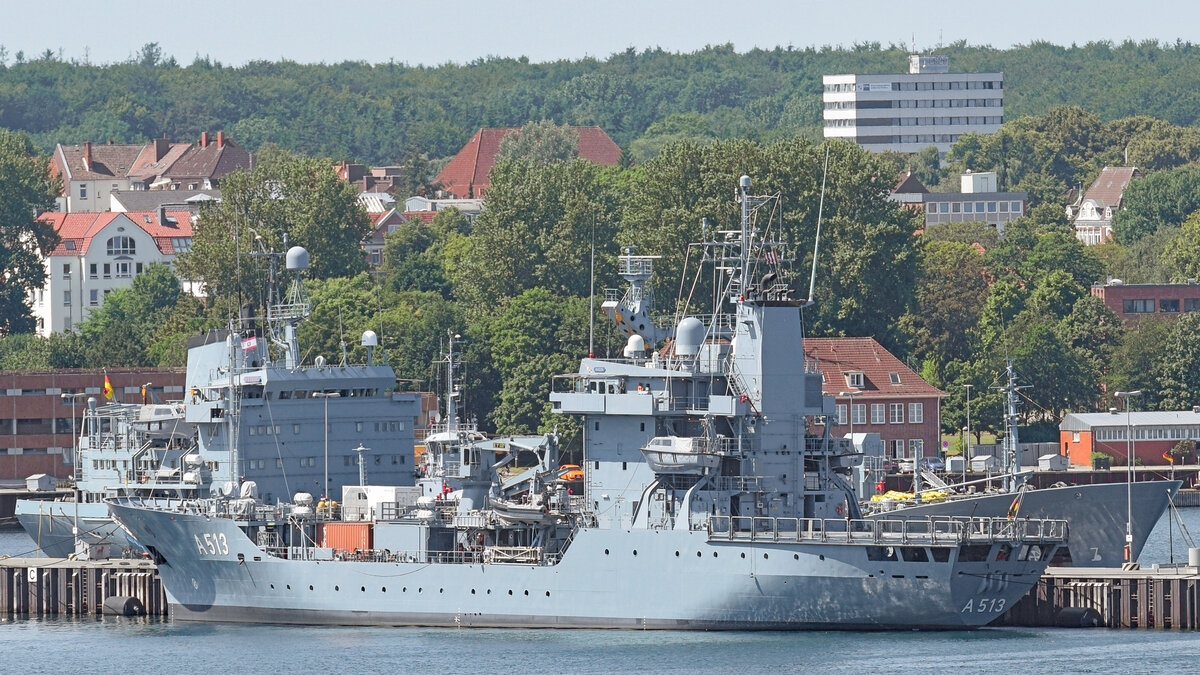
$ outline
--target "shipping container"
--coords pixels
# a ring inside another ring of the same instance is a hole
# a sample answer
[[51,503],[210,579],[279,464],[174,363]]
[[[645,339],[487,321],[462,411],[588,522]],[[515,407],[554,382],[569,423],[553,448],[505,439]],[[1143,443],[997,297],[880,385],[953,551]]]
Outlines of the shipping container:
[[369,550],[373,548],[373,536],[372,523],[368,522],[354,523],[340,523],[322,523],[320,530],[320,546],[333,549],[343,555],[351,554],[359,550]]

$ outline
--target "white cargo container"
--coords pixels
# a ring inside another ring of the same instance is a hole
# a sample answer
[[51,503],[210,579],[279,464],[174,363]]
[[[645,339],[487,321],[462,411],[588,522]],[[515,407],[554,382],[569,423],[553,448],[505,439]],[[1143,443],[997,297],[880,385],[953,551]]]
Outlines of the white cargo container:
[[415,486],[343,486],[341,507],[344,520],[373,521],[415,505],[421,489]]

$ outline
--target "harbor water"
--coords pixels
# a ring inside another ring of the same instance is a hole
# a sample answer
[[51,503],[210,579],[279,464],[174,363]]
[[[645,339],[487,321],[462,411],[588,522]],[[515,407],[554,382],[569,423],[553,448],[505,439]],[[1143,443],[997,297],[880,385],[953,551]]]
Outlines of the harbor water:
[[[468,630],[409,628],[313,627],[204,624],[110,617],[98,619],[6,619],[0,622],[0,666],[6,672],[41,673],[189,672],[193,673],[335,671],[362,673],[406,671],[448,673],[526,671],[588,673],[641,672],[674,673],[719,672],[982,672],[1017,666],[1023,672],[1104,672],[1143,673],[1191,670],[1200,657],[1200,641],[1195,634],[1158,630],[989,629],[957,632],[891,632],[723,633],[562,630]],[[1170,562],[1169,512],[1155,529],[1140,559],[1143,566]],[[29,555],[32,544],[22,531],[0,531],[0,554]],[[1186,527],[1200,536],[1200,507],[1178,511]],[[1177,526],[1173,531],[1175,561],[1186,561],[1187,546]]]

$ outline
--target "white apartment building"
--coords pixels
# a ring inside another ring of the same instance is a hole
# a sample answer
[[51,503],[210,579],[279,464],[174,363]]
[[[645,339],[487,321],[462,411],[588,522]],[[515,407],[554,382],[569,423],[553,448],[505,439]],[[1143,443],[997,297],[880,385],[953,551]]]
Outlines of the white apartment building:
[[165,223],[159,212],[117,212],[44,213],[41,219],[52,224],[61,239],[60,244],[43,258],[47,276],[43,288],[34,290],[30,297],[38,334],[47,336],[55,332],[70,331],[103,303],[104,296],[116,289],[130,286],[134,277],[152,263],[172,264],[176,253],[189,250],[192,238],[192,215],[187,211],[165,211]]
[[828,138],[846,138],[873,152],[892,151],[913,154],[933,144],[942,155],[965,133],[995,134],[1003,122],[1003,73],[949,73],[948,57],[912,55],[908,74],[848,74],[823,76],[824,136]]

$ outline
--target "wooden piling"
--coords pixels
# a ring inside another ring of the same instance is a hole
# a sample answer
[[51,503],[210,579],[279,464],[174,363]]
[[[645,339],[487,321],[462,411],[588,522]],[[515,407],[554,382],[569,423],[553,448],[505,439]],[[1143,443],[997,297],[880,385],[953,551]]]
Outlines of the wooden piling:
[[7,615],[43,617],[97,615],[102,614],[104,599],[115,596],[130,596],[138,599],[150,616],[166,616],[167,610],[165,595],[154,564],[143,560],[112,560],[84,561],[50,558],[2,558],[0,562],[0,611]]
[[1200,630],[1200,567],[1175,566],[1132,570],[1064,567],[1050,568],[1024,598],[994,624],[1031,627],[1060,625],[1059,619],[1067,609],[1090,609],[1098,613],[1101,626],[1113,628],[1152,628],[1178,630]]

